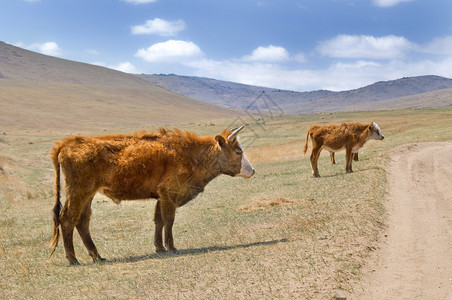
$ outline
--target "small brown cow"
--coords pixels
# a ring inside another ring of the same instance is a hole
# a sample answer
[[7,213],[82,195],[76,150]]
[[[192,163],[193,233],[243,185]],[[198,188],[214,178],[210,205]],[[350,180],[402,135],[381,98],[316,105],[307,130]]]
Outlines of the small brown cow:
[[[89,227],[91,212],[91,205],[94,195],[98,192],[107,196],[117,203],[126,200],[133,200],[153,198],[157,199],[154,216],[155,228],[154,244],[157,252],[176,251],[173,241],[172,229],[175,217],[176,208],[182,206],[197,196],[211,180],[221,174],[248,178],[254,175],[254,170],[243,152],[237,135],[243,126],[233,131],[226,130],[220,135],[201,137],[189,132],[162,129],[158,132],[94,137],[84,137],[78,136],[65,138],[59,141],[53,149],[52,158],[55,169],[55,204],[53,210],[54,225],[51,256],[57,247],[61,228],[66,257],[71,264],[78,264],[73,245],[73,232],[76,227],[93,261],[104,260],[99,254],[90,234]],[[66,190],[66,201],[63,208],[60,201],[60,166],[65,176]],[[165,236],[165,249],[163,245],[162,230]]]
[[355,123],[344,123],[340,125],[313,126],[308,130],[304,147],[304,154],[306,154],[308,147],[308,139],[311,138],[312,144],[312,152],[310,158],[313,177],[320,177],[317,164],[322,149],[325,149],[333,153],[345,149],[346,151],[346,173],[352,172],[352,161],[354,153],[358,153],[359,149],[370,139],[383,140],[384,138],[379,126],[374,122],[368,125]]

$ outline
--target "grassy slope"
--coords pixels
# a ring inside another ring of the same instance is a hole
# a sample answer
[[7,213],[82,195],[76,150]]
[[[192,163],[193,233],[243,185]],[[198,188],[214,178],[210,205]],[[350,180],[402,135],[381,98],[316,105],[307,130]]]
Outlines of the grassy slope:
[[152,124],[176,124],[187,123],[193,120],[209,120],[233,116],[233,111],[187,98],[140,79],[135,76],[103,67],[47,56],[0,42],[0,130],[8,132],[14,130],[48,130],[55,132],[70,128],[77,131],[129,128],[144,128]]
[[[47,260],[47,244],[50,238],[53,176],[48,153],[54,141],[65,133],[46,131],[19,131],[14,134],[0,137],[0,194],[0,298],[11,298],[85,297],[110,298],[154,298],[168,296],[172,298],[241,298],[259,299],[282,298],[330,298],[335,289],[351,290],[351,283],[359,278],[360,270],[370,251],[378,247],[378,235],[385,222],[384,198],[385,188],[385,166],[389,160],[388,152],[398,145],[413,142],[452,140],[452,108],[303,115],[269,119],[259,125],[249,120],[248,130],[242,134],[242,142],[247,146],[246,153],[258,172],[249,180],[221,176],[213,181],[198,198],[178,210],[174,230],[176,246],[181,254],[155,255],[153,243],[153,212],[155,201],[122,202],[119,206],[98,195],[93,203],[92,234],[101,254],[110,261],[104,264],[93,264],[76,233],[76,251],[82,266],[68,267],[61,242],[52,260]],[[301,153],[307,128],[314,124],[340,123],[345,121],[378,122],[386,138],[383,142],[370,141],[360,153],[360,161],[354,164],[355,173],[345,174],[344,153],[337,153],[337,166],[330,166],[327,154],[322,155],[319,165],[321,179],[312,179],[308,156]],[[230,123],[222,123],[209,126],[187,125],[183,128],[203,134],[216,134]],[[15,189],[6,189],[8,183],[14,184]],[[117,130],[124,130],[118,123]]]
[[2,113],[0,121],[0,130],[7,131],[23,129],[59,131],[63,128],[82,131],[107,129],[111,128],[117,130],[122,127],[145,128],[151,124],[174,124],[187,123],[193,120],[207,120],[230,117],[234,113],[229,110],[186,98],[172,93],[158,87],[145,84],[140,87],[128,88],[124,85],[115,87],[109,86],[94,86],[64,83],[32,82],[4,79],[0,79],[0,109]]

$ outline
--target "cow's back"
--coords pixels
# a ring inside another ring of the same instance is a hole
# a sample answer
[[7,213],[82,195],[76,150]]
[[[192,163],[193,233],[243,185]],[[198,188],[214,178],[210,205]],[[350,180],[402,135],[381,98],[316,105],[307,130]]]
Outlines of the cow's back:
[[62,140],[54,147],[59,149],[58,159],[65,175],[67,184],[77,186],[84,186],[94,192],[99,191],[116,201],[156,197],[157,186],[167,170],[168,162],[171,158],[172,151],[168,150],[160,135],[153,134],[145,135],[122,135],[91,137],[70,137]]
[[323,146],[329,148],[334,149],[338,149],[342,148],[346,141],[350,139],[350,133],[345,123],[341,125],[311,126],[310,131],[311,140],[317,145],[321,147]]

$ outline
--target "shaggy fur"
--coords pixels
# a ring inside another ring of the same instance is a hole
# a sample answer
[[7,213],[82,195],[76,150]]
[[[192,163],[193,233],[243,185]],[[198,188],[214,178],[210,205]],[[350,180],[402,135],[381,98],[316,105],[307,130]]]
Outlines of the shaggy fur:
[[[71,264],[78,264],[73,247],[73,231],[76,227],[93,261],[103,260],[92,240],[89,230],[92,199],[98,191],[118,203],[122,201],[154,198],[158,199],[155,209],[155,241],[156,251],[176,251],[173,241],[172,230],[176,208],[186,204],[204,190],[205,185],[220,174],[235,176],[240,173],[243,153],[236,136],[232,141],[227,140],[232,131],[225,130],[221,135],[200,137],[195,134],[178,130],[169,131],[161,128],[160,132],[144,132],[131,135],[113,135],[94,137],[86,137],[78,136],[65,138],[57,142],[52,152],[52,159],[55,169],[55,204],[53,210],[54,224],[51,256],[57,247],[61,228],[66,256]],[[60,167],[64,174],[66,185],[66,201],[62,207],[60,200]],[[163,229],[165,233],[165,249],[162,234]]]

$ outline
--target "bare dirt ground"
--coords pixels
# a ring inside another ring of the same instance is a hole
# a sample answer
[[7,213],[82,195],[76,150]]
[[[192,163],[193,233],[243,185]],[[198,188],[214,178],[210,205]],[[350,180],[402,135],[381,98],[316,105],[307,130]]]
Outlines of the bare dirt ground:
[[387,200],[386,204],[389,215],[389,226],[384,235],[382,248],[377,250],[375,260],[364,273],[363,280],[355,290],[355,295],[349,297],[355,299],[452,299],[452,141],[442,143],[428,143],[404,145],[396,149],[392,154],[387,177],[388,183]]

